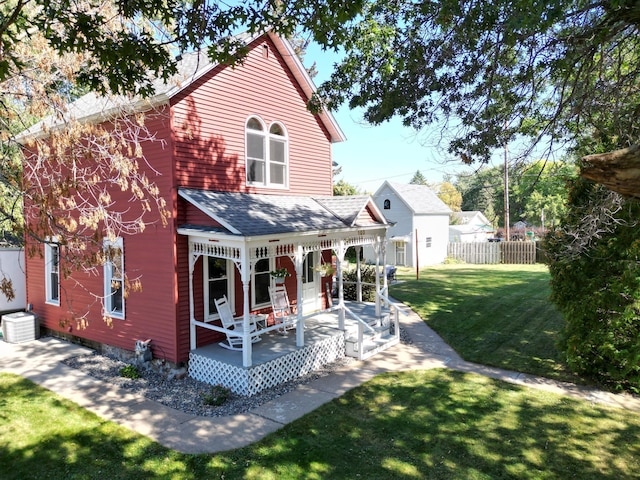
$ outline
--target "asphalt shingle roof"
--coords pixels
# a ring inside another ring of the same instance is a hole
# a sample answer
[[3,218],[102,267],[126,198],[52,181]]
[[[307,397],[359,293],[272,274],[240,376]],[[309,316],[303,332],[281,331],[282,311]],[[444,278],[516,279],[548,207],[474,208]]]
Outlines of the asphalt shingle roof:
[[[153,78],[152,82],[155,93],[148,98],[137,97],[133,98],[124,95],[103,97],[98,95],[94,92],[90,92],[68,105],[63,120],[56,115],[49,116],[21,133],[18,137],[18,141],[24,142],[31,137],[36,137],[44,135],[48,129],[58,127],[71,120],[94,121],[105,121],[123,113],[143,112],[163,104],[183,89],[215,68],[219,64],[211,62],[205,48],[199,51],[188,53],[183,53],[177,64],[177,74],[165,82],[160,78]],[[330,131],[335,141],[344,141],[345,137],[330,112],[324,109],[318,114]],[[308,96],[315,90],[315,86],[300,63],[300,71],[305,79],[298,79],[308,91]],[[260,36],[259,34],[250,35],[246,33],[242,33],[235,36],[236,40],[243,42],[247,45]]]
[[406,203],[413,210],[415,214],[447,214],[453,212],[428,186],[422,185],[387,182]]
[[342,229],[353,226],[353,221],[366,205],[370,197],[321,197],[317,198],[302,196],[250,194],[230,192],[219,192],[191,189],[180,189],[180,195],[228,228],[230,232],[245,236],[256,236],[286,233],[301,233],[322,230]]

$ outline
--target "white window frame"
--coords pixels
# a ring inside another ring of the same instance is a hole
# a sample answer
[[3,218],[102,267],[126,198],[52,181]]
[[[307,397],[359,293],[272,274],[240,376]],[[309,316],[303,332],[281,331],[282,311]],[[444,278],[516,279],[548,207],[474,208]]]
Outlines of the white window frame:
[[[46,298],[45,303],[58,306],[60,305],[60,245],[56,242],[56,238],[53,238],[46,243],[45,244],[45,282]],[[57,285],[56,292],[53,292],[53,275],[56,275],[57,281]],[[54,255],[54,251],[57,253]]]
[[[209,282],[213,280],[209,276],[209,256],[203,256],[203,288],[204,310],[204,315],[205,321],[211,321],[219,319],[219,315],[217,311],[211,312],[209,308],[210,303],[209,292]],[[226,259],[226,271],[227,293],[227,299],[231,307],[233,315],[235,315],[235,303],[234,280],[235,274],[234,265],[231,260]]]
[[[125,319],[125,264],[123,243],[123,239],[119,237],[112,241],[105,239],[103,242],[103,247],[105,250],[109,248],[116,248],[120,250],[121,277],[113,276],[113,264],[109,258],[106,258],[104,264],[104,306],[105,314],[112,318],[121,319]],[[121,296],[121,311],[114,310],[114,295],[112,289],[113,281],[117,281],[121,282],[120,294]]]
[[[289,184],[289,143],[287,130],[283,123],[279,121],[273,122],[267,126],[259,116],[250,116],[245,123],[245,148],[246,184],[250,186],[280,189],[287,189]],[[251,135],[262,138],[262,142],[264,158],[252,157],[249,156],[249,145],[248,136]],[[260,163],[263,169],[262,174],[263,181],[249,180],[250,162]],[[272,151],[272,142],[277,142],[283,144],[283,153],[284,157],[283,162],[276,161]],[[283,168],[283,183],[274,183],[272,180],[272,173],[271,171],[273,167]],[[255,120],[261,125],[262,130],[249,129],[248,125],[251,120]],[[284,135],[277,135],[270,132],[277,125],[282,131]]]
[[[271,304],[270,300],[266,302],[260,303],[256,303],[256,290],[255,285],[257,285],[256,280],[256,271],[255,266],[251,270],[251,285],[255,287],[251,289],[251,306],[252,310],[253,310],[270,306]],[[268,270],[266,272],[260,272],[261,275],[267,275],[269,278],[269,285],[272,286],[274,281],[269,272],[270,272],[276,269],[275,264],[275,259],[273,258],[263,259],[268,260],[269,264]]]

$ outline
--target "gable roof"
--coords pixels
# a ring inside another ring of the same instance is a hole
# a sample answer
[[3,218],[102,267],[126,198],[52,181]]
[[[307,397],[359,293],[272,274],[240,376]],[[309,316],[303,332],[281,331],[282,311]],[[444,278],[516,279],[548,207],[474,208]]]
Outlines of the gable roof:
[[460,221],[459,225],[469,224],[473,221],[475,225],[490,225],[491,223],[481,211],[459,211],[454,213],[455,215]]
[[453,212],[428,186],[412,184],[404,184],[386,181],[378,189],[374,195],[375,198],[381,198],[382,191],[387,187],[394,191],[397,196],[406,204],[408,208],[412,210],[414,214],[449,214]]
[[[382,215],[365,222],[361,220],[361,212],[372,206],[377,211],[370,197],[365,196],[351,197],[346,202],[339,197],[311,197],[299,196],[254,194],[231,192],[220,192],[191,189],[179,189],[179,195],[220,224],[225,230],[215,227],[205,227],[212,231],[248,237],[288,233],[303,233],[369,226],[373,224],[378,227],[388,224]],[[184,226],[181,228],[192,228],[195,226]]]
[[[170,104],[171,99],[190,86],[220,64],[211,62],[204,49],[190,53],[185,53],[177,63],[178,73],[165,83],[160,77],[153,80],[154,95],[146,98],[139,97],[131,98],[123,95],[108,97],[99,96],[94,92],[90,92],[68,105],[64,120],[60,120],[58,116],[53,115],[42,120],[23,132],[18,137],[19,142],[34,137],[44,136],[47,130],[61,126],[67,121],[72,120],[87,122],[100,122],[109,120],[122,112],[128,114],[147,111],[162,105]],[[316,91],[316,87],[290,43],[271,31],[265,33],[252,35],[242,34],[235,36],[248,46],[265,35],[271,40],[308,100]],[[330,111],[324,108],[317,114],[329,134],[332,142],[341,142],[347,139]]]

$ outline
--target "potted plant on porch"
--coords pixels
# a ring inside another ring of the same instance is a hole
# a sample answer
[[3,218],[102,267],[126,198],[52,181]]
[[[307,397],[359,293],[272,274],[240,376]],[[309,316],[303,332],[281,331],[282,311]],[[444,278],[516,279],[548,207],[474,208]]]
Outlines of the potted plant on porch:
[[277,268],[276,270],[272,271],[270,271],[270,275],[275,278],[275,283],[278,284],[284,283],[284,279],[289,276],[291,275],[286,268]]

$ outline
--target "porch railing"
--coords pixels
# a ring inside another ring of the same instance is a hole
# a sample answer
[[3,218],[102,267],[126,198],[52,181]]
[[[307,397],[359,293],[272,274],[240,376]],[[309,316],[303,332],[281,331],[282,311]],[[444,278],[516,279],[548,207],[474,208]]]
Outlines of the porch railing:
[[[389,307],[389,312],[378,317],[376,326],[380,328],[391,327],[391,322],[387,323],[383,317],[387,316],[389,320],[393,319],[393,331],[394,343],[399,342],[399,314],[408,315],[399,309],[393,301],[392,301],[380,291],[380,299],[383,300],[384,304]],[[374,328],[367,322],[360,317],[348,307],[344,306],[345,313],[351,318],[357,322],[357,351],[358,359],[361,360],[365,357],[365,331],[369,331],[375,335],[380,332]]]
[[[244,337],[244,333],[240,333],[234,330],[229,329],[207,322],[199,321],[192,318],[192,324],[203,328],[222,333],[231,337],[235,337],[240,338]],[[294,324],[297,320],[297,316],[293,322],[285,322],[277,323],[271,326],[266,326],[266,322],[264,328],[260,328],[257,332],[249,333],[248,337],[255,336],[257,334],[267,333],[281,329]],[[312,315],[303,316],[303,321],[307,318],[311,317]]]

